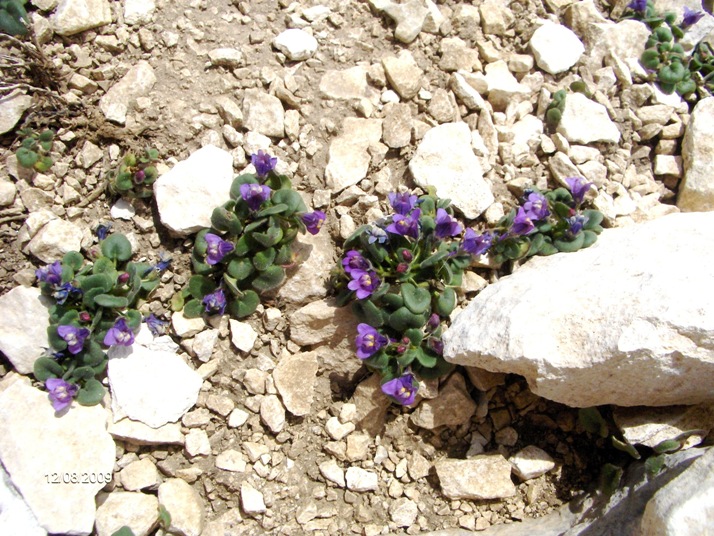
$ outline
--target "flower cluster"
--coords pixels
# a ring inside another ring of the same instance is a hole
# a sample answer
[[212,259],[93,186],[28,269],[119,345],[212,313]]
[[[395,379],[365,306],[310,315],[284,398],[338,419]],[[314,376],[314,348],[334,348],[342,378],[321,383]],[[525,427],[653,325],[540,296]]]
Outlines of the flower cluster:
[[172,303],[174,310],[183,309],[186,316],[221,315],[227,312],[238,319],[254,312],[260,301],[259,295],[277,288],[285,278],[286,269],[294,265],[292,244],[299,232],[318,233],[327,216],[321,211],[309,212],[299,193],[293,190],[289,178],[274,171],[278,160],[261,150],[250,158],[256,172],[242,174],[235,178],[230,191],[230,200],[214,210],[211,218],[212,228],[201,231],[196,236],[192,257],[192,265],[195,274],[181,293],[174,296]]
[[547,255],[559,251],[574,251],[592,244],[601,230],[602,213],[582,209],[586,194],[594,186],[581,178],[565,179],[569,189],[559,188],[551,192],[527,191],[520,206],[502,220],[495,229],[479,233],[462,225],[454,217],[448,202],[430,194],[418,197],[409,193],[390,194],[388,198],[393,213],[375,224],[361,226],[345,243],[346,251],[341,260],[334,281],[339,303],[353,302],[353,308],[360,320],[355,341],[356,355],[366,366],[382,376],[382,391],[398,404],[407,405],[414,403],[418,388],[417,378],[426,379],[442,376],[453,368],[444,360],[441,334],[456,303],[456,288],[460,286],[464,270],[472,263],[473,257],[489,253],[499,262],[518,259],[537,254]]
[[[39,381],[44,382],[55,410],[60,411],[69,406],[74,398],[82,405],[93,405],[100,402],[105,392],[99,379],[107,367],[106,348],[114,346],[131,346],[142,321],[140,313],[134,308],[138,299],[143,298],[158,286],[160,273],[167,267],[168,261],[163,260],[156,265],[130,262],[132,248],[127,238],[120,234],[106,236],[107,228],[101,225],[97,230],[101,238],[98,251],[93,251],[93,262],[87,263],[79,252],[69,251],[62,259],[36,270],[36,277],[43,294],[53,299],[55,303],[50,309],[50,325],[48,329],[49,348],[46,356],[37,359],[34,366],[34,375]],[[146,321],[153,333],[159,331],[163,323],[152,315]]]
[[158,177],[158,171],[155,165],[160,155],[156,149],[146,149],[145,153],[138,157],[132,153],[126,154],[122,160],[117,170],[109,174],[109,180],[108,185],[111,193],[129,197],[147,198],[153,196],[153,190],[152,185]]

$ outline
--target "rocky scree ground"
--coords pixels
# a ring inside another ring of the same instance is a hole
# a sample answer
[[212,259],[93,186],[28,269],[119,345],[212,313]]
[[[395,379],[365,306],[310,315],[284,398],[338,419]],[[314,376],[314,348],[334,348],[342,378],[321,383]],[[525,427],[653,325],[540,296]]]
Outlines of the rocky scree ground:
[[[167,169],[206,144],[230,151],[236,174],[248,164],[251,153],[263,148],[277,156],[311,206],[328,212],[325,239],[312,243],[313,251],[337,261],[340,243],[360,224],[378,218],[387,193],[402,187],[445,187],[408,166],[430,128],[463,122],[473,137],[467,143],[494,198],[476,212],[458,192],[481,177],[450,186],[458,209],[472,219],[477,227],[497,221],[528,185],[554,186],[566,176],[584,175],[599,187],[598,206],[612,227],[671,213],[681,174],[679,141],[689,117],[689,106],[657,94],[650,84],[638,82],[633,62],[641,32],[622,37],[623,58],[604,54],[587,26],[621,14],[624,4],[557,1],[458,3],[323,2],[319,3],[201,1],[95,2],[110,13],[109,20],[82,32],[64,28],[58,14],[70,1],[36,1],[32,21],[43,52],[60,74],[61,106],[37,93],[22,118],[24,126],[60,128],[52,151],[56,163],[47,174],[30,174],[16,165],[16,130],[3,135],[0,292],[34,283],[34,270],[62,248],[90,248],[97,223],[112,221],[114,231],[132,235],[138,254],[155,263],[164,252],[174,260],[145,311],[169,318],[169,300],[189,279],[192,238],[167,232],[154,201],[131,200],[132,208],[110,212],[117,199],[103,193],[104,178],[126,149],[158,148]],[[410,534],[450,527],[476,529],[544,515],[590,485],[604,460],[576,424],[577,411],[536,397],[517,378],[460,370],[441,386],[441,394],[415,410],[390,406],[353,356],[351,329],[316,327],[334,320],[327,297],[326,266],[317,279],[305,282],[297,302],[286,295],[267,302],[242,325],[247,341],[225,319],[211,319],[212,344],[198,348],[199,335],[189,332],[179,341],[187,359],[205,378],[195,407],[181,419],[184,445],[144,445],[117,437],[114,480],[100,493],[99,502],[125,511],[121,489],[154,495],[161,481],[185,480],[197,493],[175,508],[198,508],[202,514],[179,529],[182,533],[289,534]],[[479,476],[483,484],[500,481],[503,489],[469,490],[483,500],[463,499],[446,491],[444,460],[489,452],[509,458],[524,447],[541,447],[554,461],[545,474],[523,481],[501,467]],[[545,131],[541,121],[551,93],[583,78],[605,113],[605,134],[576,142],[577,134]],[[587,46],[579,62],[551,75],[528,46],[541,18],[568,25]],[[505,273],[491,266],[475,266],[461,295],[464,300]],[[286,355],[308,356],[303,367],[280,386],[273,371]],[[46,243],[32,245],[37,228],[54,217],[72,225]],[[274,39],[288,28],[301,29],[316,39],[304,45],[273,46]],[[288,407],[291,394],[313,399],[306,412]],[[138,488],[127,482],[139,463],[149,475]],[[440,166],[463,158],[461,154],[444,154]],[[506,82],[483,81],[482,71]],[[3,376],[14,368],[3,358]],[[461,142],[457,133],[444,144]],[[411,23],[422,18],[421,32]]]

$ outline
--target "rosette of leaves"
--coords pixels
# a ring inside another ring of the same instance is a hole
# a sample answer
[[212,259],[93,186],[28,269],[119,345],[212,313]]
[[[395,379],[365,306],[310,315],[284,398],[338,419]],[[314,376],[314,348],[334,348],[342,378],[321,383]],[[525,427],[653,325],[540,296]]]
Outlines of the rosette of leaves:
[[[371,225],[363,225],[345,241],[344,248],[349,250],[337,272],[334,281],[338,304],[343,305],[352,302],[353,311],[362,323],[367,326],[357,340],[358,354],[368,368],[380,374],[383,384],[412,372],[422,379],[436,378],[447,374],[454,367],[443,359],[441,337],[445,322],[457,303],[456,288],[460,286],[464,269],[470,265],[472,256],[464,251],[455,237],[457,233],[438,234],[438,218],[447,221],[453,216],[449,201],[430,194],[419,197],[410,196],[414,201],[410,211],[397,209],[397,213]],[[395,222],[408,221],[403,234],[394,231]],[[360,336],[364,336],[373,337],[360,353]],[[356,260],[357,271],[349,269],[350,256]],[[464,229],[459,224],[458,235]]]
[[28,15],[24,7],[28,0],[0,0],[0,31],[12,36],[20,35],[24,35],[28,33],[29,20]]
[[53,159],[49,156],[52,146],[55,133],[48,128],[39,134],[31,129],[24,129],[19,131],[19,135],[24,137],[21,145],[16,152],[17,161],[22,167],[40,172],[44,172],[50,169],[53,164]]
[[670,94],[676,91],[681,96],[686,96],[694,92],[697,86],[691,75],[689,67],[689,60],[682,46],[674,40],[675,35],[683,36],[683,32],[679,27],[662,25],[655,28],[647,41],[645,50],[640,57],[640,63],[647,69],[655,73],[657,83],[663,92]]
[[[243,318],[253,313],[260,302],[260,296],[276,290],[286,278],[286,268],[294,266],[292,245],[298,234],[308,229],[303,220],[308,210],[301,196],[293,189],[289,178],[270,169],[263,177],[251,172],[237,176],[232,183],[229,201],[214,210],[211,218],[212,228],[203,230],[196,235],[191,259],[194,274],[183,291],[174,296],[172,306],[174,310],[182,309],[188,318],[209,314],[228,312],[233,318]],[[256,186],[260,193],[259,206],[251,207],[252,201],[244,198],[244,192],[252,186]],[[224,253],[212,258],[207,236],[215,241],[219,236]],[[215,307],[208,303],[213,296]],[[309,231],[316,234],[316,227]]]
[[136,306],[140,298],[145,298],[159,284],[159,273],[155,267],[147,263],[131,262],[132,246],[123,234],[113,234],[99,243],[99,252],[91,263],[86,261],[81,253],[74,251],[67,252],[62,260],[37,271],[41,293],[55,301],[49,308],[48,338],[50,345],[47,356],[39,357],[34,365],[34,376],[43,383],[52,378],[60,378],[77,389],[76,400],[83,405],[95,405],[102,400],[106,391],[99,380],[107,367],[106,343],[107,335],[119,322],[127,331],[126,336],[133,342],[133,334],[139,330],[142,318]]
[[153,190],[152,186],[158,177],[158,171],[155,165],[159,158],[159,152],[155,149],[147,148],[142,155],[137,156],[132,153],[127,153],[122,159],[118,169],[109,173],[109,188],[111,193],[120,195],[126,197],[145,198],[153,196]]
[[[572,193],[563,187],[542,193],[534,189],[527,192],[528,195],[534,193],[545,198],[547,205],[546,216],[540,220],[533,217],[523,218],[523,209],[512,209],[496,226],[490,252],[495,262],[500,263],[510,260],[518,260],[537,255],[549,255],[559,252],[574,252],[593,244],[603,229],[601,225],[603,214],[595,209],[582,209]],[[529,226],[528,232],[518,232],[517,227],[519,220],[525,219]]]
[[706,41],[702,41],[696,45],[689,63],[689,69],[699,86],[709,94],[714,94],[714,53],[711,46]]

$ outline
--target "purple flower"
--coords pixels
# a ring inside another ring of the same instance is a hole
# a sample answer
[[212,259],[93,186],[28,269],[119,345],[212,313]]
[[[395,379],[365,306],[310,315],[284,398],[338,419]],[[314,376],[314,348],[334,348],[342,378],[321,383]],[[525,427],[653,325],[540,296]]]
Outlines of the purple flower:
[[427,342],[428,347],[434,352],[439,355],[443,355],[444,344],[442,340],[438,338],[430,337]]
[[372,244],[372,243],[376,242],[382,244],[386,242],[388,238],[386,232],[382,229],[378,227],[371,227],[366,230],[368,236],[368,243]]
[[234,246],[231,242],[223,240],[218,236],[208,232],[204,237],[207,243],[206,258],[206,263],[210,265],[214,265],[218,263],[229,253],[234,250]]
[[101,223],[96,228],[95,232],[97,236],[100,241],[104,240],[107,236],[113,224],[110,222],[105,224]]
[[223,289],[219,288],[212,293],[208,294],[203,298],[202,302],[205,306],[205,311],[210,314],[214,314],[223,315],[227,304],[225,295]]
[[434,313],[429,317],[429,318],[426,325],[426,331],[428,332],[432,332],[436,330],[439,326],[441,324],[441,320],[438,314]]
[[275,169],[278,160],[277,157],[271,157],[269,154],[259,150],[257,154],[251,154],[251,162],[256,170],[256,175],[260,178],[266,177],[269,173]]
[[146,177],[146,174],[144,170],[138,170],[134,175],[134,183],[137,184],[141,184],[145,181]]
[[695,24],[704,17],[704,12],[696,10],[692,10],[685,5],[682,23],[680,25],[682,29],[686,29]]
[[348,283],[348,289],[356,291],[356,297],[361,300],[371,295],[379,286],[381,282],[376,273],[372,271],[352,270],[349,275],[354,279]]
[[391,233],[414,238],[418,238],[419,232],[419,224],[420,210],[416,209],[411,214],[407,215],[395,214],[392,218],[392,222],[386,229],[386,231]]
[[577,205],[582,203],[585,195],[589,189],[593,186],[593,183],[587,182],[587,180],[581,177],[573,177],[571,178],[566,178],[565,180],[570,190]]
[[381,385],[381,391],[401,405],[411,405],[415,400],[418,389],[418,383],[415,382],[414,376],[410,373],[407,373],[399,377],[388,381]]
[[636,12],[638,12],[644,14],[646,10],[647,6],[647,0],[633,0],[633,1],[629,3],[627,7]]
[[153,336],[159,336],[165,334],[168,322],[161,320],[152,313],[148,317],[144,317],[143,320],[146,324]]
[[88,328],[80,328],[70,325],[59,325],[57,329],[57,333],[67,344],[69,352],[75,355],[82,351],[85,340],[91,334]]
[[534,231],[535,227],[531,220],[526,213],[523,207],[519,207],[517,214],[515,218],[511,229],[514,234],[523,236],[529,234]]
[[357,348],[356,354],[359,359],[366,359],[373,355],[389,343],[389,339],[385,336],[379,333],[376,329],[369,325],[364,323],[361,323],[357,326],[358,334],[355,340]]
[[418,202],[418,197],[415,195],[411,195],[408,193],[389,193],[388,197],[390,204],[397,214],[404,215],[408,215]]
[[126,324],[126,320],[123,318],[119,318],[115,322],[113,327],[108,330],[103,341],[105,346],[131,346],[135,339],[134,334],[130,327]]
[[306,226],[308,232],[313,235],[317,234],[326,218],[326,216],[324,212],[317,210],[314,212],[302,215],[301,218],[303,222]]
[[54,286],[59,286],[61,282],[62,267],[59,261],[54,261],[51,265],[38,269],[35,273],[38,280],[42,282],[45,282]]
[[439,238],[444,238],[458,235],[462,232],[463,226],[450,216],[444,208],[437,209],[435,221],[436,222],[435,235]]
[[581,214],[568,218],[567,221],[569,226],[567,232],[569,237],[573,238],[580,233],[584,226],[587,220],[585,216]]
[[476,256],[484,254],[491,247],[493,240],[493,235],[489,232],[479,235],[472,228],[467,228],[464,234],[464,238],[461,244],[461,248],[468,253]]
[[550,215],[550,212],[547,199],[541,194],[537,192],[531,192],[528,196],[526,202],[522,205],[529,219],[536,221],[542,220],[546,218]]
[[45,386],[49,392],[50,400],[55,411],[59,412],[71,404],[72,400],[78,391],[78,386],[74,384],[69,383],[62,379],[58,378],[48,378],[45,383]]
[[55,289],[52,295],[55,299],[59,305],[64,305],[68,299],[81,296],[83,294],[82,290],[72,285],[72,283],[68,282]]
[[345,256],[342,260],[342,264],[346,273],[351,274],[354,270],[365,271],[369,270],[370,266],[369,261],[362,256],[362,254],[355,250],[349,250]]
[[242,184],[240,187],[240,192],[243,200],[245,200],[251,210],[256,211],[262,203],[269,199],[272,190],[267,185],[253,184]]

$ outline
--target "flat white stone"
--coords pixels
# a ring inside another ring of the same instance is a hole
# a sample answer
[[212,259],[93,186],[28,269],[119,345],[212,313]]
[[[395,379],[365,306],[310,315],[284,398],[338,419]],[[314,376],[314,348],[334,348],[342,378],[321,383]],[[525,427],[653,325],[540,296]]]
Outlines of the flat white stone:
[[569,142],[586,144],[596,142],[618,143],[620,139],[620,133],[616,125],[610,118],[605,107],[580,93],[569,93],[565,100],[565,107],[560,121],[557,128],[557,132],[563,135]]
[[229,415],[228,420],[228,426],[232,428],[239,427],[246,423],[249,416],[249,414],[245,411],[236,407]]
[[263,513],[267,510],[262,493],[254,488],[249,482],[245,481],[241,483],[241,504],[245,512],[249,514],[256,514]]
[[0,98],[0,135],[11,131],[22,117],[23,113],[32,105],[32,98],[23,92],[15,91],[7,95]]
[[150,23],[156,7],[154,0],[125,0],[124,5],[124,20],[126,24],[133,25]]
[[159,485],[160,480],[157,468],[150,459],[146,458],[131,463],[122,469],[119,476],[123,487],[126,491],[138,491],[147,488],[154,488]]
[[261,421],[275,434],[279,433],[283,428],[285,424],[285,409],[279,398],[275,395],[266,395],[263,399],[260,405],[260,413]]
[[127,113],[136,102],[136,98],[146,96],[156,83],[156,77],[150,64],[146,60],[141,60],[125,74],[122,79],[111,87],[99,102],[100,109],[107,119],[121,125],[125,125]]
[[229,153],[210,144],[195,152],[187,159],[180,162],[168,172],[158,178],[154,186],[154,192],[162,223],[175,233],[184,236],[198,231],[203,228],[211,227],[211,215],[214,209],[230,199],[229,193],[233,180],[233,156]]
[[185,438],[185,449],[189,457],[204,456],[209,456],[211,453],[211,447],[207,433],[205,430],[193,428],[188,433]]
[[320,91],[329,98],[341,100],[346,100],[359,99],[367,96],[368,85],[367,84],[367,73],[365,68],[361,66],[357,66],[343,70],[329,70],[324,73],[320,81]]
[[112,16],[110,3],[106,0],[60,0],[54,13],[50,18],[51,26],[55,33],[64,36],[69,36],[87,30],[112,23]]
[[147,536],[156,525],[158,521],[157,514],[159,504],[157,498],[153,495],[132,492],[112,491],[97,508],[96,517],[96,524],[97,536],[111,536],[123,526],[128,526],[135,536]]
[[153,428],[141,422],[131,420],[126,417],[115,422],[110,422],[109,427],[109,432],[112,436],[132,444],[141,445],[160,445],[167,444],[184,445],[184,436],[181,431],[181,427],[180,423],[170,423],[158,428]]
[[567,71],[576,64],[586,49],[583,44],[574,32],[565,26],[550,22],[546,22],[534,32],[529,43],[537,64],[543,70],[554,75]]
[[302,29],[288,29],[280,33],[273,41],[273,46],[283,53],[291,61],[303,61],[311,57],[316,52],[318,45],[317,40],[310,34]]
[[269,137],[280,138],[284,137],[284,111],[282,103],[278,98],[261,90],[255,89],[249,89],[245,91],[242,108],[245,128]]
[[204,503],[199,493],[195,490],[184,480],[177,478],[167,480],[159,486],[158,495],[159,503],[164,506],[171,516],[171,524],[167,532],[180,534],[184,536],[200,536],[203,530],[205,522]]
[[347,117],[344,122],[341,135],[334,139],[330,144],[328,165],[325,169],[325,179],[328,186],[335,194],[348,187],[356,184],[366,177],[371,159],[368,150],[370,146],[379,142],[382,135],[382,120],[376,119],[366,119]]
[[232,319],[230,319],[229,322],[231,334],[231,340],[236,347],[243,352],[250,352],[252,349],[258,336],[258,334],[250,324]]
[[61,259],[67,251],[80,251],[83,234],[82,230],[77,224],[60,219],[52,219],[45,224],[30,241],[27,247],[30,253],[42,261],[48,264]]
[[136,211],[134,207],[127,199],[121,198],[111,207],[110,212],[111,217],[115,219],[120,219],[129,221],[136,215]]
[[698,211],[714,211],[714,183],[711,172],[714,156],[709,148],[714,140],[714,96],[699,101],[693,110],[682,141],[682,157],[684,169],[684,180],[680,183],[677,205],[684,212]]
[[523,481],[536,478],[546,473],[555,467],[555,463],[550,455],[536,446],[531,445],[522,449],[512,456],[509,460],[513,467],[513,472]]
[[47,532],[39,524],[37,519],[30,508],[15,487],[13,486],[9,476],[4,469],[0,465],[0,531],[4,534],[16,534],[24,536],[47,536]]
[[466,460],[454,459],[444,459],[436,462],[435,466],[440,482],[443,494],[450,499],[465,499],[486,500],[510,497],[516,494],[516,489],[511,479],[511,466],[501,454],[494,455],[479,455]]
[[332,458],[319,464],[318,469],[319,467],[320,472],[324,478],[342,488],[346,487],[345,475],[344,470],[339,466],[335,460]]
[[309,414],[313,400],[316,377],[318,369],[318,362],[316,352],[305,352],[296,354],[284,354],[273,372],[273,378],[277,389],[288,411],[295,416],[303,416]]
[[290,275],[278,291],[278,298],[289,303],[302,304],[312,299],[322,299],[327,293],[328,283],[333,266],[334,244],[329,233],[323,230],[316,235],[307,234],[300,237],[293,243],[293,251],[302,261],[295,272]]
[[33,372],[34,363],[44,352],[49,346],[47,331],[49,324],[49,315],[48,308],[53,304],[54,300],[43,296],[38,288],[20,286],[14,288],[0,297],[0,310],[13,312],[0,316],[0,349],[20,373],[29,374]]
[[219,454],[216,458],[215,463],[217,468],[233,472],[245,472],[246,468],[246,463],[241,452],[231,449],[229,449]]
[[345,477],[346,479],[346,485],[349,490],[361,492],[377,490],[378,486],[379,478],[376,473],[357,467],[349,467],[346,471]]
[[108,413],[101,405],[86,407],[75,403],[58,419],[47,393],[32,387],[28,379],[11,372],[0,381],[0,413],[3,417],[3,432],[0,436],[0,460],[9,474],[13,484],[22,495],[43,529],[52,534],[89,535],[93,528],[95,517],[95,496],[111,478],[114,466],[115,445],[107,430]]

